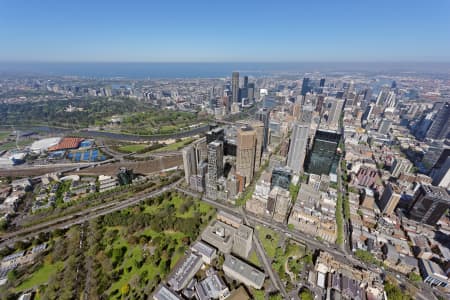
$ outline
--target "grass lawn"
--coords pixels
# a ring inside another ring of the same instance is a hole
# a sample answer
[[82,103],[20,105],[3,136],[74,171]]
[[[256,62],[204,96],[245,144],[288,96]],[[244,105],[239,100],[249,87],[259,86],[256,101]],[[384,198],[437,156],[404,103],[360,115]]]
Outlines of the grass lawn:
[[178,129],[182,127],[182,126],[166,125],[160,127],[160,133],[169,133],[177,131]]
[[275,257],[276,251],[280,237],[278,233],[266,227],[261,226],[257,226],[256,228],[258,232],[258,236],[268,256],[272,259]]
[[[160,152],[171,151],[176,151],[185,146],[193,142],[195,140],[192,138],[188,138],[178,142],[176,142],[147,152],[150,153]],[[150,146],[149,144],[128,144],[122,146],[118,148],[118,151],[126,153],[130,153],[137,152],[141,151]]]
[[289,271],[297,278],[298,274],[308,265],[312,265],[312,254],[308,252],[305,246],[297,244],[298,243],[288,242],[284,250],[281,248],[277,248],[275,257],[272,263],[272,267],[278,274],[281,279],[288,282],[286,287],[288,291],[292,290],[294,288],[291,282],[291,278],[286,272],[285,266],[287,262]]
[[18,292],[26,290],[47,283],[51,275],[55,274],[64,267],[64,263],[62,261],[51,264],[50,262],[46,261],[40,269],[35,272],[27,279],[18,286],[16,287],[15,291]]
[[[14,141],[10,141],[12,142],[3,143],[5,144],[0,145],[0,151],[7,150],[15,149],[16,147],[16,142]],[[27,140],[19,140],[19,142],[17,144],[18,147],[21,148],[30,144],[31,144],[31,141]]]
[[179,212],[180,207],[185,201],[184,195],[180,194],[175,194],[170,200],[166,201],[160,205],[156,206],[157,205],[149,206],[145,206],[144,211],[152,214],[157,212],[165,206],[173,204],[176,210],[176,216],[182,218],[189,218],[193,217],[195,212],[200,212],[198,213],[203,214],[206,216],[210,214],[214,209],[209,205],[204,202],[198,201],[194,201],[192,205],[183,213]]
[[259,290],[253,289],[252,292],[253,296],[255,300],[265,300],[265,292],[263,290]]
[[11,132],[4,131],[0,131],[0,141],[8,137],[10,133]]
[[150,153],[159,152],[172,151],[176,151],[185,146],[193,142],[194,140],[193,138],[189,138],[178,142],[173,143],[157,149],[150,151]]
[[150,145],[147,144],[128,144],[130,145],[125,145],[118,148],[119,151],[122,152],[131,153],[143,150],[144,149]]
[[[117,265],[116,270],[123,269],[123,273],[118,281],[114,282],[109,289],[110,293],[116,290],[120,290],[124,285],[128,284],[133,277],[141,275],[143,272],[147,272],[147,279],[154,280],[158,274],[162,274],[162,265],[164,264],[164,260],[157,266],[145,263],[139,268],[136,264],[136,262],[142,261],[144,256],[142,245],[139,244],[135,245],[131,245],[127,243],[122,235],[124,233],[119,233],[117,239],[106,249],[118,249],[125,246],[127,250],[121,263]],[[158,233],[148,228],[134,234],[137,236],[145,235],[154,239],[158,236],[169,236],[176,246],[174,247],[178,248],[182,246],[182,240],[186,235],[181,232],[170,232],[166,231],[161,233]],[[171,259],[171,268],[173,268],[179,259],[183,257],[184,252],[175,251]]]
[[252,264],[256,266],[261,267],[261,262],[260,262],[256,253],[255,250],[252,250],[249,256],[248,261],[252,263]]

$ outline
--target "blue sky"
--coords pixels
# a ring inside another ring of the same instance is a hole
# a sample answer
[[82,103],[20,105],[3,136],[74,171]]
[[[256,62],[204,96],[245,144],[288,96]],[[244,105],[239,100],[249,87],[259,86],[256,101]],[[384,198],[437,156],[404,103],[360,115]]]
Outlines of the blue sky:
[[132,61],[165,62],[208,62],[245,61],[249,62],[310,61],[450,61],[450,0],[308,0],[284,1],[186,0],[110,1],[26,0],[0,0],[0,61],[56,61],[60,62],[87,61],[127,62]]

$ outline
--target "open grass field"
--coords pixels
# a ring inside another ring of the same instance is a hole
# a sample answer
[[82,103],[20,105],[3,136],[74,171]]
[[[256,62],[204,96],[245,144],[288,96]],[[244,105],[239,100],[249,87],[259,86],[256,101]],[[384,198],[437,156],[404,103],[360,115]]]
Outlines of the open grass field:
[[19,140],[18,142],[14,141],[7,142],[0,145],[0,151],[16,149],[17,147],[22,148],[22,147],[30,145],[33,142],[29,140]]
[[278,246],[279,241],[280,237],[278,233],[275,231],[266,227],[262,226],[257,226],[256,228],[258,232],[258,236],[268,256],[272,259],[275,257],[276,253],[276,249]]
[[7,131],[0,131],[0,141],[1,141],[8,137],[11,132]]
[[256,253],[255,250],[252,250],[248,258],[248,261],[252,263],[254,265],[258,267],[261,267],[262,266]]
[[187,130],[193,125],[197,125],[208,122],[210,117],[209,116],[188,112],[165,110],[155,110],[154,109],[141,112],[135,113],[124,116],[120,126],[122,132],[143,135],[164,134],[168,134],[177,132]]
[[125,145],[118,148],[118,149],[120,152],[131,153],[141,151],[148,147],[148,144],[128,144],[130,145]]
[[181,149],[185,146],[193,142],[195,140],[192,138],[188,138],[171,144],[166,145],[162,145],[161,144],[159,148],[156,147],[155,149],[151,150],[150,151],[151,147],[149,144],[143,144],[135,143],[123,145],[118,147],[117,149],[119,152],[126,153],[151,153],[162,152],[173,151],[177,151]]
[[24,291],[38,286],[46,283],[51,276],[55,274],[59,271],[63,269],[64,263],[61,261],[52,264],[47,258],[41,267],[28,278],[24,281],[18,286],[16,287],[15,291],[18,292]]
[[175,151],[179,150],[185,146],[193,142],[195,140],[192,138],[187,138],[187,139],[167,145],[161,148],[156,149],[151,151],[151,153],[158,152]]

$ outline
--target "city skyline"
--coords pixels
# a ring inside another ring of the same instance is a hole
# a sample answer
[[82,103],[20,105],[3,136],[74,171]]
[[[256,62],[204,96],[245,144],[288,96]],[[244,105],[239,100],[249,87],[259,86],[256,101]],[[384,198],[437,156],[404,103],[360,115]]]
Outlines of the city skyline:
[[1,1],[0,6],[0,37],[4,42],[0,54],[0,61],[83,62],[325,62],[418,61],[450,61],[450,39],[446,38],[450,29],[450,22],[447,17],[450,10],[450,3],[446,1],[433,1],[433,5],[420,1],[379,1],[372,3],[323,1],[319,4],[289,1],[281,4],[272,2],[229,2],[227,6],[201,1],[191,3],[174,1],[153,3],[140,2],[126,6],[117,1],[89,3],[77,2],[76,6],[67,2],[48,1],[44,3],[17,1]]

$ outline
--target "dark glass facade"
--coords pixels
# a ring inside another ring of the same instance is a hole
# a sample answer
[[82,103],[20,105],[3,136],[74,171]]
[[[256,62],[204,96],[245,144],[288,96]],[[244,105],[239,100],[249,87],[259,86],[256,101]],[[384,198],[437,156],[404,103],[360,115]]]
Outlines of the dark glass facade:
[[282,168],[276,168],[272,171],[271,184],[271,189],[272,189],[276,186],[278,186],[287,190],[289,190],[289,186],[291,182],[292,175],[290,171]]
[[336,171],[339,159],[339,156],[336,151],[341,137],[341,135],[333,131],[317,130],[314,140],[312,150],[308,153],[306,166],[305,170],[309,173],[320,175],[325,174],[335,173]]
[[409,217],[415,221],[434,226],[448,209],[450,208],[450,198],[446,190],[442,188],[426,185],[421,185],[417,191],[414,197],[413,201],[410,206],[408,212]]

